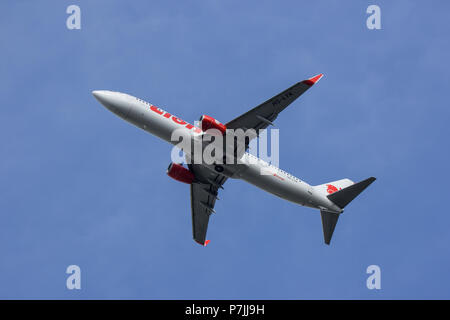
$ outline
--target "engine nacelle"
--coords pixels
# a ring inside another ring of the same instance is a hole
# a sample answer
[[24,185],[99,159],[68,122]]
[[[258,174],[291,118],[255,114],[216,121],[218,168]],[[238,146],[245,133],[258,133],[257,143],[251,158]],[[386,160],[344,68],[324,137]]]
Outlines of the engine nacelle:
[[226,131],[226,126],[215,119],[207,115],[202,115],[200,118],[200,122],[202,131],[205,131],[209,129],[214,129],[218,130],[223,134],[221,135],[225,135]]
[[194,174],[188,169],[184,167],[180,164],[174,163],[170,163],[170,164],[167,170],[167,175],[172,178],[180,182],[190,184],[193,182],[194,178]]

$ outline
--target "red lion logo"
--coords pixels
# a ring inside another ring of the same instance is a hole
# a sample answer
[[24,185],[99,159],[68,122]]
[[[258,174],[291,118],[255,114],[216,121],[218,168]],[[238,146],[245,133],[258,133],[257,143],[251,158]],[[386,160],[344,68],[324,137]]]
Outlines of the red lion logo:
[[325,185],[327,186],[327,191],[330,195],[331,194],[335,192],[339,190],[333,185],[329,184]]

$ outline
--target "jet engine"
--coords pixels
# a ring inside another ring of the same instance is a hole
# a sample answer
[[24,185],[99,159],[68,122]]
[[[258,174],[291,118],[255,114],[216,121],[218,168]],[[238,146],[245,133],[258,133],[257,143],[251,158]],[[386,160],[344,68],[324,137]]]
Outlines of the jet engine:
[[209,129],[214,129],[218,130],[223,134],[221,135],[225,135],[226,131],[226,126],[215,119],[207,115],[202,115],[200,118],[201,129],[204,131],[208,130]]
[[171,162],[167,170],[167,175],[172,178],[180,182],[190,184],[193,182],[194,178],[194,174],[188,169],[179,164]]

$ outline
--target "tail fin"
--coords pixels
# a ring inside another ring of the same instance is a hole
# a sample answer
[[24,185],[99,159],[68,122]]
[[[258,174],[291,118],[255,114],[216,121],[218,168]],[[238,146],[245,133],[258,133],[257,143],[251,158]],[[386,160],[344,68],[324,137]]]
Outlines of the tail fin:
[[325,195],[325,196],[334,192],[336,192],[354,184],[354,182],[348,179],[342,179],[336,181],[330,182],[320,185],[314,187],[316,191],[320,194]]
[[[342,209],[372,183],[377,179],[373,177],[371,177],[360,182],[352,184],[348,186],[337,191],[333,191],[326,197],[330,200]],[[331,212],[325,210],[321,210],[322,225],[323,227],[324,240],[327,245],[329,245],[336,225],[340,214]],[[346,180],[351,181],[347,179],[343,179],[326,185],[330,185],[335,187],[340,185],[339,182]]]

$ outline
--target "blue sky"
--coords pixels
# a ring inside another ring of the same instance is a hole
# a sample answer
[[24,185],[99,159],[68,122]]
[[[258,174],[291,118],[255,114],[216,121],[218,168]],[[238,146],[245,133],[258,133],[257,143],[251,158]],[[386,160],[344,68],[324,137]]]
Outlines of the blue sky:
[[[450,298],[449,212],[447,208],[449,175],[448,120],[449,49],[448,2],[392,1],[132,1],[9,1],[0,3],[0,107],[0,298],[253,299],[385,299]],[[347,207],[338,224],[330,247],[323,244],[320,215],[314,210],[288,203],[238,180],[227,181],[209,226],[209,246],[203,249],[191,240],[189,187],[166,176],[171,146],[125,122],[102,107],[90,94],[93,89],[108,89],[131,93],[192,122],[207,113],[225,123],[295,83],[323,71],[325,78],[282,113],[275,123],[280,130],[280,167],[314,185],[347,177],[357,181],[373,175],[379,180]],[[81,6],[82,30],[67,30],[65,9],[72,3]],[[382,14],[382,31],[366,29],[366,7],[378,3]],[[66,290],[66,267],[72,264],[81,266],[82,290]],[[381,266],[381,291],[366,289],[366,267],[373,264]]]

